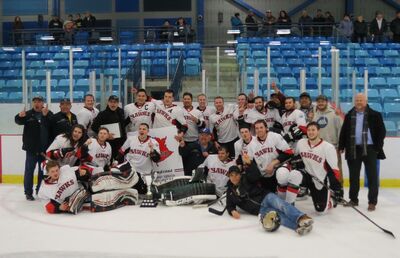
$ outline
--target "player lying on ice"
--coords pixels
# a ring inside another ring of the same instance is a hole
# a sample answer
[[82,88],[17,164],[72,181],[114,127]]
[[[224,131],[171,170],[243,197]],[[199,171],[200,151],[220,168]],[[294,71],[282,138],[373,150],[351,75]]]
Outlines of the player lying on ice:
[[70,213],[77,214],[81,209],[85,202],[90,202],[90,211],[96,212],[112,210],[127,205],[133,205],[137,203],[138,199],[138,193],[136,189],[131,189],[139,180],[137,173],[133,170],[128,162],[122,164],[110,171],[102,172],[91,175],[92,168],[86,166],[74,167],[67,165],[61,167],[57,161],[52,160],[47,162],[46,168],[47,176],[40,188],[38,194],[39,198],[45,202],[45,208],[48,213]]
[[230,167],[228,172],[229,178],[227,194],[227,211],[233,218],[238,219],[240,218],[240,214],[236,207],[238,207],[247,212],[254,215],[259,215],[263,227],[267,232],[272,232],[278,229],[281,224],[296,231],[300,235],[304,235],[310,232],[312,229],[313,220],[306,214],[302,212],[292,205],[278,197],[278,196],[262,187],[260,183],[262,176],[255,162],[251,161],[249,166],[246,166],[243,174],[238,166],[234,166]]

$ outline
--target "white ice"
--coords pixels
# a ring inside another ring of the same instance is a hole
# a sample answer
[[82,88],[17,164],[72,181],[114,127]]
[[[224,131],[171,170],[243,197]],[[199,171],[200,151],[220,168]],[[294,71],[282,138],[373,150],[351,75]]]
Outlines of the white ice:
[[[256,217],[242,213],[241,220],[234,220],[226,214],[221,217],[209,213],[206,208],[196,209],[189,207],[173,207],[141,208],[137,206],[131,206],[104,213],[92,213],[84,211],[77,215],[62,214],[56,215],[47,215],[39,201],[30,202],[25,200],[22,186],[0,185],[0,257],[210,257],[306,257],[310,258],[343,257],[400,257],[400,242],[383,232],[357,213],[351,208],[339,207],[319,216],[314,210],[310,199],[296,203],[296,206],[314,218],[314,230],[308,235],[300,237],[293,231],[283,227],[273,233],[267,233],[261,227]],[[381,226],[391,231],[400,238],[400,189],[381,189],[379,195],[379,203],[375,212],[367,212],[366,190],[360,191],[360,204],[359,209]]]

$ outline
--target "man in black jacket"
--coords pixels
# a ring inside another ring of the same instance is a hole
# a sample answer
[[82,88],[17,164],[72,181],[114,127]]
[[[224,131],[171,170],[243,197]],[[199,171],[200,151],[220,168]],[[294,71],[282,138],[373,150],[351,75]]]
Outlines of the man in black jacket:
[[367,99],[364,94],[358,93],[355,98],[355,106],[346,114],[339,138],[339,149],[341,152],[345,151],[345,157],[348,163],[350,179],[350,190],[349,194],[350,200],[349,205],[358,206],[358,195],[360,184],[360,174],[361,164],[364,163],[367,175],[369,192],[368,197],[369,204],[368,211],[374,211],[376,207],[378,196],[379,181],[377,171],[377,159],[386,159],[385,155],[383,151],[384,139],[386,135],[386,130],[383,122],[382,115],[378,112],[370,108],[367,104]]
[[107,106],[105,110],[101,111],[94,120],[92,126],[92,130],[96,133],[98,133],[99,128],[105,125],[117,124],[119,128],[120,137],[115,136],[111,131],[110,133],[110,137],[108,141],[112,148],[112,156],[114,160],[118,156],[119,150],[125,141],[126,137],[125,127],[127,124],[125,123],[124,112],[119,106],[119,98],[115,95],[111,95],[108,100]]
[[393,35],[393,42],[400,43],[400,11],[397,11],[396,14],[396,18],[392,20],[390,26],[390,30],[392,31]]
[[67,99],[62,99],[60,102],[60,111],[52,116],[50,120],[50,143],[60,134],[70,133],[71,131],[72,126],[78,123],[76,115],[71,112],[71,108],[72,106],[70,100],[70,99],[65,98]]
[[265,230],[271,232],[277,230],[280,224],[281,224],[296,231],[298,234],[303,235],[309,233],[312,229],[313,220],[304,213],[300,211],[292,205],[279,198],[276,194],[270,192],[261,186],[259,181],[262,176],[257,166],[254,161],[251,161],[247,154],[244,158],[246,164],[245,169],[245,173],[242,173],[239,167],[235,166],[230,167],[228,173],[229,179],[228,183],[226,208],[228,212],[233,218],[238,219],[240,218],[240,214],[236,207],[238,207],[247,212],[254,215],[259,215],[262,224]]
[[208,128],[204,128],[199,131],[199,137],[198,141],[191,143],[186,143],[182,139],[179,144],[179,153],[182,157],[183,164],[184,168],[184,172],[186,176],[191,176],[193,170],[197,168],[201,164],[202,164],[207,157],[211,154],[218,154],[218,150],[216,148],[214,144],[211,140],[211,132]]
[[15,116],[15,123],[19,125],[24,125],[23,134],[23,144],[22,149],[26,151],[26,155],[24,177],[24,189],[27,201],[28,200],[34,201],[33,192],[33,180],[36,164],[38,164],[38,183],[36,189],[36,193],[38,192],[43,176],[43,172],[40,165],[44,159],[41,153],[45,152],[49,144],[48,138],[48,129],[49,119],[52,115],[51,111],[49,111],[47,107],[44,107],[43,97],[39,96],[33,97],[33,108],[28,111],[24,110]]
[[383,42],[384,40],[385,34],[387,31],[388,27],[387,22],[383,17],[383,13],[379,11],[377,11],[376,14],[376,18],[371,21],[370,26],[370,32],[372,39],[372,41],[376,43],[379,42]]

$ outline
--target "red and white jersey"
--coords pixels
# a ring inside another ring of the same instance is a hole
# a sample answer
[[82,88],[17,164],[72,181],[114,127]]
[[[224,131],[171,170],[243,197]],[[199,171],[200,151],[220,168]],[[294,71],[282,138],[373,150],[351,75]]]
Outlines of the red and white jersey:
[[215,184],[216,188],[217,195],[220,196],[226,191],[227,187],[227,183],[229,179],[229,177],[227,176],[229,168],[234,165],[236,165],[235,161],[228,159],[227,161],[223,162],[219,159],[217,154],[213,154],[208,156],[201,166],[203,166],[208,168],[207,182]]
[[300,130],[302,130],[305,134],[306,132],[306,127],[307,125],[305,115],[301,110],[296,109],[294,110],[285,112],[282,116],[281,123],[283,127],[284,131],[284,133],[288,133],[289,132],[289,128],[294,124],[296,124]]
[[267,128],[273,127],[274,123],[277,122],[281,123],[281,117],[278,110],[276,109],[264,109],[266,110],[265,112],[261,112],[254,108],[247,112],[245,119],[244,119],[246,123],[254,124],[256,121],[260,120],[264,120],[267,124]]
[[[70,140],[66,138],[63,134],[61,134],[56,137],[52,143],[48,148],[46,151],[47,155],[49,156],[48,152],[56,150],[60,150],[64,148],[69,148],[74,147],[76,152],[78,148],[77,149],[77,145],[73,146],[71,145]],[[61,166],[67,165],[74,166],[78,158],[74,155],[70,157],[69,158],[60,156],[57,160]]]
[[92,137],[96,135],[96,134],[91,128],[93,121],[96,117],[98,115],[99,111],[97,108],[89,109],[85,107],[83,107],[77,114],[77,123],[83,125],[86,130],[87,128],[87,135],[90,137]]
[[47,179],[43,180],[38,193],[38,197],[45,202],[45,209],[50,213],[54,213],[56,207],[49,200],[53,200],[61,204],[65,201],[65,199],[73,194],[79,187],[75,172],[79,167],[70,167],[69,165],[65,165],[60,168],[60,174],[59,179],[55,182],[51,182]]
[[238,128],[236,120],[234,119],[234,115],[235,109],[234,105],[228,105],[224,107],[223,112],[217,112],[211,115],[209,120],[211,133],[215,128],[219,143],[227,143],[232,141],[238,138]]
[[130,162],[131,165],[135,170],[143,175],[149,175],[152,171],[155,164],[150,158],[150,149],[149,145],[150,141],[153,145],[153,149],[160,154],[160,150],[158,142],[154,139],[148,136],[146,140],[142,142],[139,140],[138,136],[128,137],[128,138],[123,145],[120,150],[122,154],[129,149],[129,151],[126,155],[126,160]]
[[251,144],[251,143],[255,137],[252,137],[250,141],[248,143],[244,142],[242,138],[241,138],[237,141],[234,143],[235,155],[235,160],[237,160],[238,156],[244,154],[244,153],[249,154],[248,149],[248,145]]
[[[234,119],[237,121],[238,120],[240,115],[239,111],[239,107],[237,106],[236,105],[234,112]],[[246,119],[248,115],[251,110],[250,108],[246,108],[243,113],[243,119]]]
[[133,132],[138,130],[140,124],[143,123],[149,124],[148,125],[150,129],[152,125],[152,117],[155,111],[155,104],[152,102],[145,102],[145,104],[140,106],[136,103],[132,103],[125,106],[124,109],[125,118],[129,117],[131,124],[129,130],[129,131]]
[[213,107],[205,106],[207,107],[203,110],[201,110],[198,106],[197,109],[198,110],[202,112],[205,123],[205,127],[208,128],[209,128],[209,119],[211,115],[215,113],[215,108]]
[[88,145],[88,155],[85,160],[89,162],[93,165],[104,169],[105,166],[110,164],[112,154],[112,150],[111,145],[107,142],[106,141],[104,145],[100,145],[96,138],[91,138],[92,142]]
[[[188,129],[185,134],[184,137],[184,141],[190,142],[197,141],[199,133],[198,134],[199,128],[198,130],[199,126],[204,126],[204,120],[203,113],[196,109],[193,108],[189,109],[184,109],[184,115]],[[192,116],[196,117],[199,121],[197,124],[191,119]]]
[[182,125],[187,126],[186,121],[184,115],[184,110],[180,107],[174,104],[170,106],[166,107],[162,102],[158,101],[154,103],[156,103],[154,122],[153,124],[153,128],[158,128],[167,127],[173,125],[177,125],[177,121],[178,122]]
[[[295,152],[300,155],[305,166],[305,170],[310,174],[316,177],[323,182],[327,175],[328,168],[332,169],[333,173],[338,180],[340,176],[338,165],[337,153],[335,147],[331,144],[321,139],[320,142],[313,146],[312,147],[308,139],[304,138],[299,140],[296,147]],[[314,184],[316,185],[317,189],[322,189],[323,186],[314,180]]]
[[268,132],[267,138],[263,141],[256,137],[247,145],[248,153],[250,157],[254,159],[260,171],[264,176],[265,170],[268,165],[279,156],[279,151],[284,152],[288,154],[293,154],[293,151],[286,142],[281,135],[273,132]]

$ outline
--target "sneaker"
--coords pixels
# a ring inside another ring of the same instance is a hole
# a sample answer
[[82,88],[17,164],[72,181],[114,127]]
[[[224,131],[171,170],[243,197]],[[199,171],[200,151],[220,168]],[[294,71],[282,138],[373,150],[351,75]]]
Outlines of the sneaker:
[[312,218],[305,214],[306,215],[301,216],[298,221],[298,226],[296,230],[296,232],[300,235],[305,235],[307,234],[312,230],[313,226],[313,222],[314,222]]
[[355,201],[350,200],[349,202],[345,202],[344,205],[344,207],[354,207],[358,206],[358,200],[357,202]]
[[26,200],[30,201],[34,201],[36,199],[31,195],[26,195]]
[[304,200],[308,199],[307,198],[308,193],[309,191],[307,187],[301,187],[300,186],[299,191],[296,198],[297,201]]
[[271,211],[266,214],[265,214],[263,218],[261,218],[261,223],[263,227],[266,231],[271,232],[275,231],[279,228],[280,224],[280,219],[278,213],[275,211]]
[[312,231],[313,226],[311,225],[307,227],[299,227],[296,229],[296,233],[297,233],[302,236],[307,234]]
[[368,207],[368,211],[375,211],[376,207],[376,205],[374,204],[369,204]]

